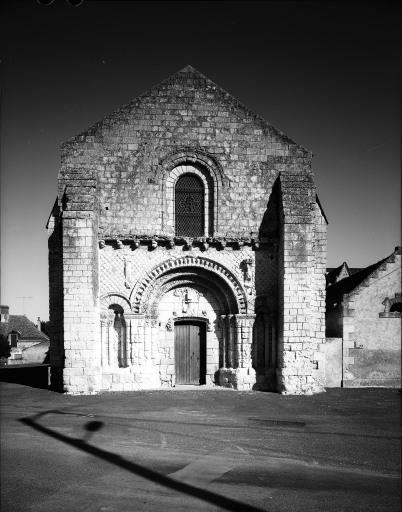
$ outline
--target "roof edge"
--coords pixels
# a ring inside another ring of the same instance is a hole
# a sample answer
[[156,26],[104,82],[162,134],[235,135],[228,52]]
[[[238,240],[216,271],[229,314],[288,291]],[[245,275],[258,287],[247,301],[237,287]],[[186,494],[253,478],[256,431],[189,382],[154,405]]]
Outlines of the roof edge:
[[109,119],[121,112],[129,108],[133,103],[137,101],[142,97],[148,94],[153,89],[162,85],[180,75],[189,74],[197,75],[215,86],[229,97],[235,104],[257,120],[273,130],[275,135],[280,138],[285,139],[288,144],[296,147],[312,158],[313,154],[312,151],[299,144],[273,125],[259,114],[258,114],[241,102],[234,96],[207,76],[202,73],[192,66],[188,64],[183,68],[170,75],[166,78],[150,87],[142,93],[104,117],[101,120],[97,121],[85,130],[73,136],[61,143],[60,147],[62,149],[73,142],[78,142],[83,141],[84,138],[95,134],[96,130],[104,121]]

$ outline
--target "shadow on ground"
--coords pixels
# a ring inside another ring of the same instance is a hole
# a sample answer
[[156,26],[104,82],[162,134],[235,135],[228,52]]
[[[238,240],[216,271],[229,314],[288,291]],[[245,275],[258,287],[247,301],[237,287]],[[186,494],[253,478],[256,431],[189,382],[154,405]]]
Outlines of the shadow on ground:
[[196,498],[220,507],[226,510],[236,512],[264,512],[260,509],[255,507],[223,496],[213,492],[180,482],[143,466],[127,460],[120,456],[89,444],[88,442],[93,433],[103,428],[104,423],[99,421],[91,421],[86,424],[83,439],[73,438],[57,432],[42,425],[37,421],[42,417],[49,414],[67,414],[57,410],[51,410],[39,414],[32,417],[22,418],[19,421],[40,432],[89,454],[151,481],[155,483]]
[[13,365],[2,367],[0,369],[0,381],[19,384],[35,388],[44,389],[49,389],[49,364],[39,364],[37,365]]

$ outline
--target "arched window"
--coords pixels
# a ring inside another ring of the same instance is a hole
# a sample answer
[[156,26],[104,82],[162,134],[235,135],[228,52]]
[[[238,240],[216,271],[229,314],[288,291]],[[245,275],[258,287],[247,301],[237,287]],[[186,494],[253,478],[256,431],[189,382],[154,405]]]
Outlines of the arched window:
[[176,183],[175,190],[175,232],[176,236],[196,237],[200,237],[204,235],[205,227],[205,214],[204,199],[205,193],[203,183],[199,177],[191,173],[187,173],[180,176]]
[[379,318],[400,318],[402,315],[402,309],[401,294],[397,292],[393,298],[386,297],[382,303],[384,307],[384,311],[379,313]]
[[126,323],[124,317],[124,313],[123,309],[120,305],[116,304],[112,304],[108,308],[114,312],[113,330],[111,334],[112,334],[112,342],[114,346],[112,349],[114,353],[117,358],[117,362],[119,367],[127,367],[127,354],[126,331]]

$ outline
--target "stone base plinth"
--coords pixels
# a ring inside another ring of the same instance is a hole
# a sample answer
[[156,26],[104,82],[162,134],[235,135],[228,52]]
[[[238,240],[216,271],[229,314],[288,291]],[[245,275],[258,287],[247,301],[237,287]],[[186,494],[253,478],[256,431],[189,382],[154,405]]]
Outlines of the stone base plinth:
[[325,389],[319,380],[310,375],[291,375],[284,373],[283,369],[279,368],[276,370],[277,380],[277,389],[279,393],[293,395],[310,395],[318,393],[325,392]]
[[218,372],[218,384],[223,387],[232,388],[238,390],[252,390],[256,382],[256,376],[254,368],[220,368]]
[[274,369],[269,369],[263,374],[256,374],[256,383],[253,387],[254,390],[263,391],[267,391],[276,392],[276,377]]

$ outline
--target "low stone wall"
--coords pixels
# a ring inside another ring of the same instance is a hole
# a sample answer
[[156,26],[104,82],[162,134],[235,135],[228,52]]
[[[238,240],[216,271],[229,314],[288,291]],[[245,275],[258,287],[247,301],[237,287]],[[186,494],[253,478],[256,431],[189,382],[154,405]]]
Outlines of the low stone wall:
[[[325,387],[382,387],[397,388],[401,387],[401,353],[397,350],[373,349],[358,348],[354,349],[348,349],[348,355],[343,357],[343,342],[342,338],[327,338],[326,343],[322,345],[320,350],[324,355],[323,359],[325,363]],[[347,371],[342,372],[342,367],[343,363],[347,364]]]
[[349,367],[349,378],[343,382],[343,387],[384,387],[401,388],[401,352],[396,350],[372,349],[349,349],[350,356],[354,359],[354,365]]
[[325,366],[324,372],[325,376],[325,387],[342,387],[342,338],[338,337],[334,338],[326,338],[326,343],[320,346],[320,352],[324,354],[323,363]]

